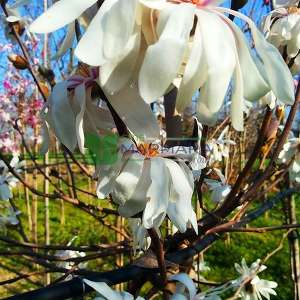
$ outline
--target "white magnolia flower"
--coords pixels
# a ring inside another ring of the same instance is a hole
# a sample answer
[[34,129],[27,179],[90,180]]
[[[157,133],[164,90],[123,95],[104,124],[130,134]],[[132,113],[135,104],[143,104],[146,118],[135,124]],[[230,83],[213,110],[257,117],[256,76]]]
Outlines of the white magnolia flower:
[[[294,102],[294,94],[292,77],[280,54],[276,48],[267,42],[251,20],[243,15],[223,7],[216,7],[221,1],[190,1],[140,0],[145,5],[153,9],[155,13],[159,14],[156,26],[157,41],[147,48],[145,58],[142,65],[139,77],[139,87],[141,95],[147,102],[151,102],[163,95],[177,76],[181,77],[177,99],[177,108],[180,113],[188,106],[195,92],[201,87],[200,98],[197,113],[202,123],[210,125],[215,123],[231,81],[233,78],[233,86],[231,112],[234,129],[243,130],[243,118],[244,100],[256,101],[272,89],[278,98],[290,104]],[[229,12],[247,22],[251,30],[256,50],[259,57],[253,57],[246,38],[240,29],[223,14]],[[284,80],[284,88],[278,87],[279,80]]]
[[[60,250],[55,252],[55,256],[65,260],[67,259],[85,257],[86,255],[86,253],[78,251],[70,250]],[[57,266],[67,269],[72,269],[76,264],[70,261],[63,261],[56,264],[59,265]],[[73,242],[77,237],[78,236],[76,236],[71,239],[71,240],[67,245],[67,246],[71,246]],[[84,268],[86,265],[86,263],[80,263],[79,265],[78,263],[78,268]]]
[[211,198],[213,202],[217,204],[222,202],[227,196],[230,192],[231,190],[231,186],[226,183],[226,179],[225,177],[219,169],[213,168],[215,169],[213,169],[220,179],[220,181],[212,179],[205,179],[205,183],[207,184],[209,188],[212,192]]
[[300,0],[272,0],[274,8],[284,7],[293,6],[297,5],[299,1]]
[[4,27],[6,36],[11,39],[15,40],[15,38],[11,31],[11,23],[19,22],[18,23],[20,27],[20,31],[17,33],[22,34],[25,30],[27,35],[31,38],[32,38],[32,34],[29,32],[28,28],[31,21],[30,18],[22,16],[21,13],[21,9],[22,9],[24,5],[30,4],[30,0],[17,0],[19,1],[15,1],[12,5],[6,5],[6,10],[8,14],[8,15],[3,22]]
[[279,155],[278,159],[280,163],[286,164],[290,163],[291,160],[293,160],[289,168],[289,177],[291,181],[292,182],[300,184],[300,138],[291,137],[284,145],[282,150]]
[[86,70],[86,73],[72,76],[67,80],[56,84],[44,108],[44,112],[43,119],[45,120],[44,127],[44,143],[42,152],[46,152],[48,150],[50,138],[49,137],[48,126],[53,130],[56,136],[69,150],[73,151],[77,145],[82,153],[84,151],[85,133],[89,133],[98,134],[99,130],[108,130],[111,128],[115,127],[113,120],[108,109],[98,106],[92,98],[92,89],[98,74],[97,70],[93,69],[89,70]]
[[[197,290],[195,285],[192,279],[188,275],[183,273],[180,273],[169,277],[169,280],[178,282],[176,285],[176,291],[170,298],[170,300],[222,300],[217,294],[212,293],[208,295],[203,293],[196,295]],[[118,292],[109,287],[106,283],[102,282],[95,282],[85,279],[84,278],[84,282],[98,292],[100,296],[97,297],[93,300],[134,300],[134,296],[129,293],[124,291],[122,292]],[[135,300],[144,300],[145,299],[139,296]]]
[[[177,99],[177,108],[180,113],[189,105],[195,92],[201,87],[200,99],[197,112],[201,122],[210,125],[216,121],[229,86],[233,78],[232,109],[232,122],[235,129],[243,130],[243,120],[244,100],[258,100],[269,91],[273,90],[277,98],[291,105],[294,100],[294,94],[292,77],[278,50],[267,42],[250,19],[239,13],[223,7],[214,6],[224,1],[148,0],[105,0],[77,46],[75,53],[83,62],[92,65],[101,65],[100,74],[100,83],[108,97],[113,94],[122,99],[121,91],[127,86],[138,87],[142,98],[149,104],[165,94],[174,83],[179,81],[179,89]],[[87,9],[95,4],[97,0],[60,0],[34,22],[31,27],[31,31],[43,33],[53,31],[74,21]],[[247,22],[251,30],[258,57],[254,56],[247,43],[247,39],[238,27],[226,17],[225,13],[231,13]],[[140,102],[136,95],[134,104]],[[95,41],[99,43],[96,47]]]
[[265,270],[267,267],[263,265],[260,265],[260,260],[258,260],[251,265],[250,268],[247,265],[245,259],[243,259],[241,265],[235,263],[235,267],[237,271],[241,276],[238,280],[243,285],[245,281],[250,280],[245,285],[241,291],[240,296],[243,300],[262,300],[263,297],[269,300],[271,295],[277,295],[274,290],[277,286],[277,282],[265,280],[259,278],[256,274]]
[[[142,221],[140,218],[130,218],[128,221],[132,234],[133,238],[133,249],[135,253],[138,249],[142,250],[146,250],[150,247],[151,243],[151,239],[148,235],[147,233],[147,229],[143,226]],[[155,230],[159,233],[159,229]]]
[[[4,200],[4,201],[8,200],[13,197],[12,193],[11,188],[15,186],[18,181],[18,179],[12,175],[9,171],[7,166],[6,165],[3,161],[0,161],[0,200]],[[14,168],[16,172],[20,172],[22,167],[24,166],[24,162],[19,162],[19,160],[18,156],[14,156],[10,162],[10,166]]]
[[226,134],[227,135],[229,130],[229,126],[226,126],[217,139],[213,139],[209,140],[207,144],[209,157],[208,164],[210,166],[214,164],[216,162],[221,162],[224,158],[228,158],[229,156],[230,147],[231,145],[235,145],[235,142],[231,140],[226,138]]
[[15,210],[10,206],[7,210],[5,215],[0,216],[0,226],[6,226],[10,225],[14,226],[19,224],[19,221],[17,216],[21,214],[21,212]]
[[139,213],[143,212],[142,223],[146,229],[159,227],[167,215],[178,229],[182,232],[186,231],[188,225],[191,224],[197,233],[197,219],[191,203],[194,187],[194,181],[192,172],[183,160],[193,159],[194,154],[187,151],[180,151],[172,148],[167,151],[162,151],[157,144],[141,144],[137,147],[131,140],[125,139],[121,139],[119,150],[119,159],[112,165],[99,165],[99,178],[97,190],[98,197],[103,199],[111,194],[112,198],[119,206],[119,213],[125,217],[131,217],[135,216]]
[[299,54],[300,46],[300,10],[296,7],[291,7],[289,8],[280,8],[276,9],[269,14],[265,19],[264,24],[264,32],[266,32],[268,40],[283,53],[287,56],[288,60],[288,64],[290,65],[292,73],[295,74],[299,73],[300,69],[300,58]]

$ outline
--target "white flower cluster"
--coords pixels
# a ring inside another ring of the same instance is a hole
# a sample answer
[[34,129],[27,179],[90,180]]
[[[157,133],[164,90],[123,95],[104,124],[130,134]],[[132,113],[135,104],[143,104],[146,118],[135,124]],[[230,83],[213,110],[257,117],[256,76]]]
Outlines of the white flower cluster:
[[[274,290],[277,286],[276,282],[260,279],[257,275],[257,273],[264,271],[267,267],[260,264],[260,260],[256,260],[249,268],[243,258],[241,265],[235,263],[235,267],[240,276],[238,279],[230,281],[222,285],[197,294],[197,289],[195,284],[191,278],[185,273],[176,274],[169,277],[169,281],[177,281],[175,293],[170,298],[170,300],[222,300],[221,295],[225,292],[230,290],[233,291],[240,289],[239,297],[243,300],[262,300],[263,298],[270,299],[270,295],[277,295]],[[84,282],[95,290],[100,295],[94,300],[134,300],[134,296],[127,292],[118,292],[113,290],[105,282],[95,282],[85,279]],[[139,296],[136,300],[143,300],[145,299]]]

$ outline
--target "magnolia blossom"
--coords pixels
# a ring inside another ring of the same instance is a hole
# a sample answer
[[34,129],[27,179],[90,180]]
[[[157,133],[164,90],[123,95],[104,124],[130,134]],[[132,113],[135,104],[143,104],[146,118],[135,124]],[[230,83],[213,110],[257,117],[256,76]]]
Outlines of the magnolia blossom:
[[[135,252],[140,249],[141,250],[147,250],[150,246],[151,242],[151,238],[148,236],[147,229],[143,226],[142,221],[140,218],[130,218],[128,222],[132,233],[133,241],[133,249]],[[160,232],[158,228],[155,229],[160,236]]]
[[263,297],[269,300],[271,295],[277,295],[274,290],[277,286],[277,282],[265,280],[259,278],[256,274],[265,270],[267,267],[263,265],[260,265],[260,259],[250,265],[250,269],[247,265],[245,259],[243,259],[241,265],[235,263],[235,267],[237,271],[241,276],[238,280],[241,284],[248,280],[245,285],[241,291],[240,296],[243,300],[262,300],[262,296]]
[[14,23],[18,22],[19,26],[19,34],[21,34],[25,31],[29,38],[32,38],[32,35],[28,30],[29,25],[31,21],[30,18],[22,16],[21,13],[21,9],[22,9],[24,5],[30,4],[30,0],[17,0],[19,1],[15,1],[12,5],[6,5],[6,10],[8,14],[8,17],[6,17],[3,23],[4,23],[5,32],[6,36],[12,39],[12,40],[16,40],[13,34],[11,34],[11,24],[9,23]]
[[[82,153],[84,150],[84,132],[98,134],[99,130],[106,131],[115,127],[112,117],[108,109],[105,105],[100,107],[97,105],[95,100],[99,100],[101,96],[96,95],[96,99],[92,98],[93,89],[97,90],[99,88],[98,81],[98,69],[81,66],[78,71],[67,80],[59,83],[54,87],[49,99],[44,109],[44,118],[46,122],[54,131],[59,140],[72,151],[78,146]],[[159,129],[154,116],[149,106],[137,98],[137,92],[135,88],[131,87],[126,87],[119,94],[109,96],[109,101],[120,117],[131,131],[140,136],[145,136],[150,138],[159,136]],[[45,144],[44,149],[48,148],[49,139],[47,127],[44,125],[45,139]]]
[[166,215],[167,215],[178,229],[182,232],[186,231],[188,225],[191,224],[197,233],[197,219],[191,203],[194,187],[194,181],[193,174],[189,167],[186,165],[185,160],[196,161],[195,156],[202,160],[198,152],[194,152],[191,148],[173,148],[167,149],[161,148],[156,144],[141,144],[137,146],[130,140],[126,139],[121,139],[118,153],[119,157],[115,163],[111,165],[100,165],[98,169],[99,173],[99,178],[97,192],[99,198],[104,198],[111,194],[112,198],[119,206],[119,213],[125,217],[132,217],[143,212],[142,223],[145,229],[153,228],[158,228],[162,223]]
[[54,88],[43,110],[44,128],[44,143],[42,152],[48,151],[50,137],[49,139],[48,125],[53,130],[56,136],[69,150],[73,151],[77,145],[82,153],[84,151],[85,137],[85,133],[91,133],[98,134],[100,130],[108,130],[115,126],[112,118],[107,108],[99,107],[92,98],[92,89],[98,74],[97,70],[91,69],[84,69],[81,73],[71,76],[68,80],[58,83]]
[[[205,294],[207,293],[202,293],[197,295],[197,290],[196,286],[191,278],[187,274],[183,273],[178,273],[180,274],[173,275],[169,277],[169,280],[177,282],[176,286],[176,290],[174,294],[170,298],[170,300],[222,300],[216,293]],[[84,282],[95,290],[101,296],[94,299],[97,300],[145,300],[141,297],[134,298],[134,296],[127,292],[118,292],[110,288],[106,283],[102,282],[95,282],[85,279],[84,278]]]
[[[223,1],[156,1],[146,0],[141,2],[159,13],[156,29],[158,41],[148,47],[141,69],[139,77],[139,86],[142,97],[149,102],[165,93],[172,82],[178,86],[177,109],[181,112],[191,101],[192,96],[201,87],[197,112],[201,122],[210,125],[215,123],[231,81],[233,86],[231,112],[234,129],[243,130],[243,120],[244,100],[257,100],[269,90],[273,88],[277,97],[289,103],[293,102],[293,93],[292,78],[283,60],[277,50],[265,40],[252,21],[239,13],[233,12],[228,9],[214,6]],[[252,33],[259,59],[254,59],[242,31],[223,14],[229,12],[248,22]],[[278,89],[276,82],[278,82],[277,72],[284,72],[285,87]],[[173,80],[180,77],[179,84]]]
[[211,198],[213,202],[217,204],[222,202],[227,196],[230,192],[231,190],[231,186],[226,183],[226,179],[225,177],[219,169],[213,168],[215,169],[213,169],[220,179],[220,181],[211,179],[205,179],[205,183],[207,184],[209,188],[212,192]]
[[[11,174],[8,169],[8,168],[5,163],[1,160],[0,163],[0,200],[4,200],[4,201],[8,200],[13,197],[12,193],[11,188],[15,186],[18,181],[18,179]],[[20,172],[22,170],[20,169],[24,164],[24,162],[19,162],[19,160],[18,156],[14,156],[10,162],[10,166],[16,170],[16,172]]]
[[[55,256],[56,256],[64,260],[70,259],[73,258],[79,258],[84,257],[87,255],[83,252],[71,250],[58,250],[60,251],[56,251]],[[68,261],[62,261],[57,264],[58,266],[66,269],[70,269],[74,268],[75,265],[74,262]],[[67,245],[67,246],[71,246],[73,242],[73,241],[78,237],[76,236],[71,239],[71,240]],[[78,263],[78,268],[84,268],[86,265],[86,263],[80,263],[79,265]]]
[[230,146],[236,145],[234,144],[236,143],[225,136],[227,135],[229,130],[229,126],[226,126],[219,136],[217,137],[219,138],[209,140],[207,144],[209,157],[208,164],[210,166],[214,164],[216,162],[221,162],[224,158],[228,158],[229,156]]
[[[84,62],[91,65],[100,65],[100,83],[107,95],[113,94],[121,98],[125,86],[138,87],[141,96],[147,103],[151,103],[166,93],[174,84],[178,86],[177,109],[180,113],[188,106],[195,92],[201,87],[200,97],[197,113],[201,122],[210,125],[214,124],[222,107],[224,98],[231,83],[233,88],[231,110],[233,127],[238,130],[243,130],[243,120],[244,100],[256,101],[272,89],[276,97],[288,104],[292,104],[294,100],[293,82],[292,77],[280,54],[276,48],[267,42],[251,20],[242,14],[223,7],[215,6],[224,1],[148,0],[106,0],[98,11],[76,48],[75,54]],[[80,16],[87,9],[95,4],[96,0],[83,1],[77,0],[60,0],[31,25],[31,31],[43,33],[53,31],[70,23]],[[241,29],[226,17],[225,13],[231,13],[247,22],[251,31],[257,55],[253,54]],[[140,101],[136,95],[134,104]],[[100,44],[95,47],[95,41]]]
[[275,46],[283,53],[287,56],[291,70],[294,75],[300,72],[300,58],[299,54],[300,46],[300,12],[297,7],[283,8],[284,7],[273,10],[265,19],[264,24],[264,31],[266,32],[268,40]]
[[14,226],[19,224],[19,221],[17,216],[21,214],[21,212],[15,210],[10,206],[7,210],[5,214],[0,216],[0,227],[4,227],[9,226],[9,225]]
[[282,150],[279,155],[278,159],[280,163],[289,164],[292,160],[292,162],[289,168],[289,177],[292,183],[293,182],[299,184],[300,182],[300,138],[295,138],[293,135],[284,145]]
[[297,5],[299,1],[300,0],[272,0],[274,8],[284,7],[293,6]]

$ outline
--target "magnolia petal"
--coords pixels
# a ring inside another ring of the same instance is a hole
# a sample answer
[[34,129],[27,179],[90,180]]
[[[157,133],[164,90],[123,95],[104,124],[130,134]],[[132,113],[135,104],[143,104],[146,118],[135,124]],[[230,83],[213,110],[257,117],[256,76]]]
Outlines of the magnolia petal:
[[100,47],[95,47],[95,41],[96,39],[101,46],[104,42],[103,37],[103,33],[102,29],[100,25],[103,17],[104,11],[103,13],[103,8],[108,1],[105,1],[93,19],[88,28],[83,36],[80,40],[76,48],[74,53],[78,58],[78,59],[87,64],[91,66],[98,66],[102,65],[106,63],[106,61],[103,55],[103,49]]
[[[114,188],[112,192],[112,196],[115,202],[122,206],[126,205],[130,205],[126,202],[135,202],[136,206],[140,209],[144,208],[146,200],[145,195],[146,191],[142,191],[138,190],[143,193],[142,194],[135,192],[138,188],[138,184],[140,183],[141,175],[145,169],[144,166],[144,157],[138,153],[133,153],[127,160],[126,164],[123,166],[122,170],[115,180]],[[126,213],[123,208],[121,212]],[[130,213],[127,211],[129,216]]]
[[44,155],[48,152],[50,144],[50,140],[49,127],[46,121],[42,120],[42,144],[40,149],[40,153],[43,155]]
[[9,186],[5,183],[1,184],[0,185],[0,200],[2,201],[6,201],[13,197],[12,193]]
[[164,94],[176,76],[182,61],[185,49],[185,43],[181,41],[169,39],[164,39],[153,45],[149,46],[140,72],[139,81],[139,87],[141,96],[147,103],[151,103],[155,101]]
[[216,10],[223,12],[230,13],[247,22],[251,30],[252,36],[255,44],[255,48],[263,63],[262,67],[265,72],[265,75],[269,83],[271,88],[278,99],[284,103],[290,105],[294,103],[294,83],[292,75],[288,67],[284,61],[282,57],[277,48],[276,48],[268,42],[265,39],[261,32],[257,28],[255,24],[251,19],[240,13],[223,7],[216,8]]
[[165,159],[159,157],[155,157],[151,159],[150,175],[151,177],[151,184],[147,192],[147,203],[144,210],[143,217],[143,226],[147,229],[160,226],[166,213],[168,204],[169,192],[169,176],[168,171],[165,164]]
[[300,29],[300,19],[293,28],[291,32],[292,39],[289,41],[287,41],[287,53],[289,57],[294,57],[298,54],[300,47],[300,33],[299,35]]
[[141,39],[141,33],[140,28],[137,28],[136,33],[131,36],[124,50],[124,53],[122,57],[115,60],[110,61],[104,65],[100,69],[100,75],[99,77],[101,86],[109,93],[113,93],[117,92],[127,84],[132,76],[134,70],[136,66],[137,61],[140,47]]
[[116,162],[112,165],[101,165],[98,167],[99,175],[98,173],[99,178],[97,184],[97,189],[96,191],[98,198],[103,199],[107,197],[113,190],[115,185],[115,181],[119,174],[123,166],[126,162],[126,161],[120,158],[118,158]]
[[154,139],[158,138],[160,134],[160,131],[155,117],[151,110],[150,106],[144,102],[140,96],[138,91],[137,84],[127,85],[117,93],[109,93],[104,90],[105,93],[110,103],[124,122],[131,132],[133,132],[136,136],[149,138]]
[[97,0],[84,0],[86,1],[78,0],[60,0],[55,3],[44,13],[39,17],[31,24],[29,28],[31,32],[40,33],[47,33],[52,32],[70,23],[80,16],[84,11],[97,2]]
[[72,47],[75,37],[75,22],[72,22],[72,23],[68,25],[67,32],[67,33],[57,52],[52,58],[52,60],[56,60],[61,57]]
[[193,193],[193,189],[190,184],[188,178],[186,178],[186,174],[177,163],[169,159],[165,159],[165,163],[168,169],[171,180],[170,185],[170,195],[167,213],[171,220],[179,230],[181,232],[185,232],[190,219],[194,212],[191,203]]
[[[135,23],[135,18],[137,6],[137,0],[126,0],[128,1],[120,0],[106,0],[105,6],[105,14],[103,14],[103,18],[100,25],[102,28],[104,45],[103,43],[103,53],[105,58],[109,60],[115,58],[123,52],[126,45],[129,39],[133,32]],[[101,6],[100,10],[103,8]]]
[[202,10],[198,10],[197,14],[203,40],[203,47],[207,64],[207,74],[208,76],[205,84],[201,89],[197,112],[198,112],[199,121],[208,125],[212,125],[217,121],[218,113],[221,109],[236,63],[235,48],[235,42],[232,31],[223,23],[219,16],[213,13]]
[[244,107],[244,91],[243,78],[241,69],[239,61],[237,56],[237,63],[236,68],[234,74],[233,86],[233,90],[231,100],[231,120],[233,128],[238,131],[243,131],[244,129],[243,119]]
[[53,124],[53,129],[55,134],[62,144],[64,144],[70,151],[74,150],[77,144],[77,140],[75,126],[76,120],[70,104],[68,99],[67,82],[60,82],[54,87],[49,100],[51,117]]
[[84,283],[85,283],[91,287],[107,300],[111,299],[116,300],[123,300],[123,298],[121,294],[117,292],[112,289],[104,282],[95,282],[85,279],[83,279]]
[[[139,161],[132,163],[139,166],[139,174],[137,177],[136,185],[132,190],[130,195],[126,201],[123,205],[119,207],[119,212],[122,216],[127,217],[131,217],[142,211],[145,207],[147,202],[147,192],[151,184],[150,165],[150,160],[146,160],[140,155],[134,155],[129,160],[136,159]],[[126,184],[126,177],[129,174],[123,174],[122,170],[122,179],[124,179],[124,184]],[[116,180],[120,181],[120,177]],[[128,164],[131,164],[129,161]]]
[[260,73],[255,63],[248,45],[247,46],[247,41],[243,33],[239,27],[234,23],[229,20],[229,19],[222,15],[223,20],[228,24],[233,31],[236,40],[236,44],[238,51],[238,57],[243,78],[244,92],[244,96],[246,100],[252,101],[256,101],[265,95],[270,89],[268,84]]
[[[104,65],[108,60],[115,59],[122,53],[134,29],[136,4],[136,0],[122,1],[124,0],[105,0],[96,15],[93,19],[84,35],[79,42],[78,46],[76,47],[75,54],[80,60],[90,65],[95,66]],[[102,47],[95,47],[95,40],[97,40]],[[127,5],[128,4],[130,9],[128,9]]]
[[165,8],[170,4],[166,2],[168,1],[166,0],[139,0],[140,2],[141,3],[146,6],[152,9],[156,9],[161,10]]
[[85,151],[84,144],[85,139],[84,135],[83,120],[86,108],[86,92],[85,85],[84,83],[75,88],[74,94],[74,98],[75,102],[79,105],[80,109],[80,110],[76,117],[76,123],[75,121],[77,141],[79,149],[83,155]]
[[176,107],[179,112],[182,112],[191,102],[192,98],[196,91],[198,89],[202,86],[206,78],[207,74],[207,67],[205,63],[203,51],[203,45],[202,45],[200,29],[199,24],[197,24],[193,45],[189,59],[186,67],[184,73],[178,92],[176,102]]
[[194,6],[189,4],[180,4],[173,9],[158,41],[158,42],[148,47],[139,75],[139,88],[141,96],[146,102],[151,103],[164,94],[177,75],[183,59],[187,45],[188,38],[193,25]]
[[188,290],[189,292],[189,299],[192,300],[195,298],[197,291],[196,287],[193,281],[188,275],[184,273],[179,273],[181,274],[171,275],[169,279],[173,281],[177,281],[184,285]]
[[20,17],[11,15],[12,16],[8,16],[6,19],[6,21],[10,23],[14,23],[19,21],[22,19]]

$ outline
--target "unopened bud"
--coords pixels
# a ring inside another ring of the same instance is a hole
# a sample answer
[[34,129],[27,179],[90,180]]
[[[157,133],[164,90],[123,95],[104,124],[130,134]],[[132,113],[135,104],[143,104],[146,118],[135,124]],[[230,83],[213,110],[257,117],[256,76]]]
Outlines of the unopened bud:
[[19,55],[12,54],[8,56],[8,58],[12,63],[16,69],[23,70],[27,69],[29,65],[27,60],[23,57]]
[[38,68],[39,73],[43,76],[43,78],[47,80],[51,85],[55,85],[55,75],[53,71],[53,70],[47,68],[41,65]]
[[47,99],[50,95],[50,90],[46,83],[42,81],[39,81],[39,85],[43,93],[46,97]]

